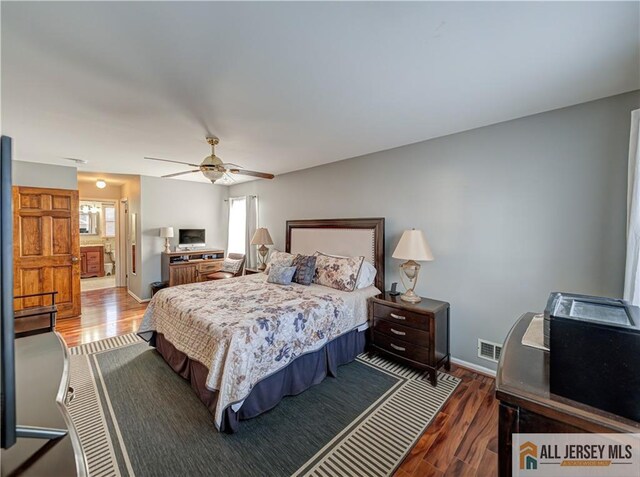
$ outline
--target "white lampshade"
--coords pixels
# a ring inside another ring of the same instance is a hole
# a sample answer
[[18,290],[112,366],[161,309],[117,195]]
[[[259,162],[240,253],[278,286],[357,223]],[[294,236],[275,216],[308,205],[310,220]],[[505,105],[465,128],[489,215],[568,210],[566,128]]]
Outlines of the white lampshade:
[[393,253],[392,257],[398,259],[420,261],[430,261],[434,260],[433,254],[423,232],[420,230],[412,229],[410,230],[405,230]]
[[251,244],[256,245],[273,245],[272,239],[267,229],[265,228],[258,228],[254,234],[253,238],[251,240]]
[[170,238],[174,237],[174,234],[173,227],[161,227],[160,230],[160,237],[165,238]]

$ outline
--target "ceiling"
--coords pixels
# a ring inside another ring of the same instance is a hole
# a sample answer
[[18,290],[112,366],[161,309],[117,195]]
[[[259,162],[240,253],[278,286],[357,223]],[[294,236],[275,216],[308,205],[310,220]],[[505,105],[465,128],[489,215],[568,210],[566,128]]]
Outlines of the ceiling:
[[[451,3],[383,2],[281,2],[231,3],[177,2],[2,2],[2,132],[15,138],[15,159],[73,166],[64,156],[88,160],[79,170],[156,176],[180,171],[182,166],[145,161],[144,155],[198,163],[210,152],[204,136],[214,134],[222,141],[216,152],[222,159],[251,169],[279,174],[386,149],[633,90],[640,88],[640,2],[541,2]],[[199,173],[184,178],[203,180]]]

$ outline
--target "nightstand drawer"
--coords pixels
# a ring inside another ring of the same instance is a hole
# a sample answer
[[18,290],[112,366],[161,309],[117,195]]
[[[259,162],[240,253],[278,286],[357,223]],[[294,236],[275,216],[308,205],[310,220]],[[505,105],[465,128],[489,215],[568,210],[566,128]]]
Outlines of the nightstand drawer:
[[374,338],[373,345],[399,356],[421,363],[429,363],[430,359],[429,352],[429,348],[406,342],[374,331]]
[[400,309],[379,304],[380,303],[374,303],[373,308],[373,315],[377,318],[382,318],[397,323],[427,331],[429,330],[429,316],[416,313]]
[[398,339],[422,346],[428,346],[429,342],[429,332],[414,328],[409,327],[378,318],[374,318],[373,327],[374,331],[388,336],[392,338]]

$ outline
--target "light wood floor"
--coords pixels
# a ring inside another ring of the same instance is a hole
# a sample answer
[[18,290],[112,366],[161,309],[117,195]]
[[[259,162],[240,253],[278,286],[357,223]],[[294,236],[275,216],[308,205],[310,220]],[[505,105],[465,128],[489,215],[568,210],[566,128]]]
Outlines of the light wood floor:
[[87,343],[110,337],[126,334],[137,331],[147,305],[146,303],[139,303],[129,295],[125,287],[86,291],[81,294],[82,313],[81,317],[56,320],[56,329],[63,337],[69,347]]
[[[397,471],[395,477],[417,477],[440,476],[468,477],[472,476],[487,477],[497,476],[497,455],[498,403],[494,396],[494,379],[452,364],[452,374],[462,379],[461,383]],[[82,317],[58,320],[56,329],[63,337],[69,347],[136,331],[146,308],[146,304],[140,304],[127,294],[125,287],[82,292]]]

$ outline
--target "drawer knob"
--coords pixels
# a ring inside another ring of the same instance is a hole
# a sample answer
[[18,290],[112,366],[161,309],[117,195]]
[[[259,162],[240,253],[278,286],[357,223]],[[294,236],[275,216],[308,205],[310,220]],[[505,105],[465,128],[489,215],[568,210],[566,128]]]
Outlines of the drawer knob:
[[397,335],[404,336],[406,335],[406,332],[401,331],[391,328],[390,327],[390,331],[395,334]]
[[391,313],[390,316],[396,319],[401,320],[406,320],[406,317],[399,315],[397,315],[393,313]]
[[394,343],[390,343],[390,346],[394,349],[399,351],[403,351],[403,353],[406,349],[403,347],[398,346],[393,344]]

